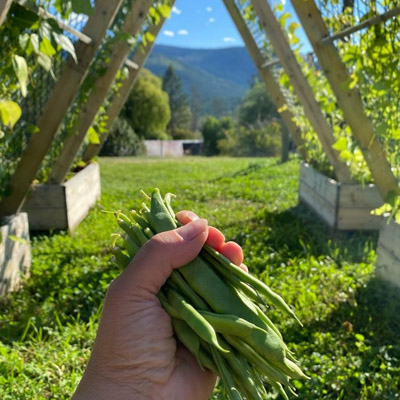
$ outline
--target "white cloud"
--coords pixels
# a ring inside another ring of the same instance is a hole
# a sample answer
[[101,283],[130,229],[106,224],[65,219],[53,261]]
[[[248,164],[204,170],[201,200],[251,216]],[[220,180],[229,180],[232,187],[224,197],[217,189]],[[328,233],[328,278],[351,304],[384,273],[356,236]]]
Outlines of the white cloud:
[[215,22],[215,18],[211,17],[211,19],[210,17],[208,22],[211,23]]
[[165,30],[164,32],[163,30],[163,34],[166,36],[172,37],[174,36],[174,32],[172,31]]
[[171,13],[174,13],[178,15],[180,15],[182,11],[175,6],[173,6],[171,11],[173,12]]
[[207,8],[206,6],[206,11],[209,12],[211,12],[213,10],[212,7],[208,6]]
[[223,41],[228,43],[230,42],[234,42],[237,40],[231,37],[225,37],[224,36]]
[[189,33],[187,30],[183,29],[182,29],[177,32],[179,36],[180,35],[188,35]]

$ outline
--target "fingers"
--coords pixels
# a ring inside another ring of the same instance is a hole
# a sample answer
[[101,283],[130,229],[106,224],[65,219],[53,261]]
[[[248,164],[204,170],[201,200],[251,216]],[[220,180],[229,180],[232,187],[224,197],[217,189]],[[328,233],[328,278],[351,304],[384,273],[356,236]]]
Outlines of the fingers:
[[[208,237],[205,243],[217,250],[226,257],[233,263],[239,266],[248,273],[247,267],[243,263],[243,252],[241,247],[237,243],[233,242],[229,242],[225,243],[225,237],[219,230],[214,227],[208,227]],[[185,211],[181,211],[176,214],[177,219],[183,224],[199,219],[197,215],[191,211]]]
[[231,242],[223,243],[221,247],[217,249],[218,251],[230,260],[232,261],[232,263],[239,266],[243,261],[243,253],[242,249],[237,243],[230,241]]
[[[217,228],[213,227],[209,227],[209,232],[206,244],[218,250],[223,244],[225,240],[224,236]],[[199,219],[199,217],[194,213],[190,211],[179,211],[176,215],[177,219],[183,224]]]
[[124,272],[118,279],[122,285],[126,285],[128,290],[132,293],[149,294],[157,294],[174,269],[187,264],[195,258],[199,253],[207,238],[208,232],[208,225],[206,219],[198,219],[175,230],[160,233],[156,235],[144,245]]

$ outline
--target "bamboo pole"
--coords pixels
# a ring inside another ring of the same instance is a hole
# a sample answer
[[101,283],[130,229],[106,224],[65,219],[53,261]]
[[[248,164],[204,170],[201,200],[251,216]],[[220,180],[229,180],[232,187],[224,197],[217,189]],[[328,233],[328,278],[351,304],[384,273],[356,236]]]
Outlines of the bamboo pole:
[[337,33],[330,36],[325,37],[320,40],[325,43],[332,42],[338,39],[341,39],[352,34],[368,27],[370,27],[386,21],[400,14],[400,7],[398,6],[386,12],[372,17],[367,19],[355,26],[348,27]]
[[349,74],[344,63],[343,63],[337,50],[332,43],[323,43],[321,40],[329,35],[329,31],[318,9],[313,0],[290,0],[312,45],[325,74],[336,97],[338,104],[342,111],[346,122],[350,127],[355,138],[358,142],[362,152],[377,186],[384,199],[391,193],[396,193],[400,194],[400,190],[398,182],[392,171],[389,163],[386,158],[384,150],[374,131],[374,127],[365,113],[361,97],[359,93],[356,89],[350,89],[345,87],[345,83],[349,81]]
[[50,147],[51,143],[76,95],[87,73],[99,47],[123,0],[96,0],[93,14],[88,20],[82,32],[92,38],[93,42],[89,45],[79,41],[75,47],[78,64],[70,57],[47,102],[39,119],[38,124],[39,131],[32,135],[27,147],[20,160],[9,184],[9,195],[0,202],[0,216],[10,215],[19,212],[22,207],[31,184],[36,175],[45,156]]
[[339,152],[332,148],[335,142],[333,132],[321,110],[312,90],[297,61],[283,32],[279,23],[276,19],[271,8],[266,0],[251,0],[252,4],[261,24],[265,30],[274,49],[277,56],[290,79],[300,102],[308,119],[313,127],[327,156],[335,171],[337,177],[340,182],[346,183],[351,182],[351,176],[350,171],[346,164],[340,159]]
[[[93,89],[79,114],[76,131],[70,134],[66,139],[60,154],[53,166],[50,176],[49,182],[54,183],[62,183],[71,166],[76,155],[85,137],[88,130],[93,123],[98,110],[105,101],[112,85],[118,72],[123,65],[132,48],[130,44],[125,40],[120,40],[114,46],[111,52],[105,73],[96,81],[96,88]],[[136,0],[126,17],[122,27],[120,31],[133,36],[138,34],[145,18],[154,0]]]
[[[128,77],[123,82],[118,92],[114,97],[107,111],[107,125],[104,134],[101,136],[99,144],[89,144],[85,150],[82,157],[83,161],[87,161],[98,155],[102,147],[107,139],[112,126],[120,112],[135,84],[141,69],[145,63],[154,45],[154,41],[150,42],[148,41],[146,45],[138,49],[132,60],[138,67],[136,70],[131,70]],[[154,24],[149,27],[148,32],[156,38],[158,35],[166,19],[162,17],[157,25]],[[175,0],[171,1],[171,9],[174,4]]]
[[267,68],[265,68],[266,62],[265,58],[262,54],[256,43],[239,10],[233,0],[223,0],[226,8],[230,15],[245,44],[246,47],[267,89],[276,108],[280,113],[283,122],[291,136],[299,152],[303,159],[307,160],[307,153],[304,141],[301,135],[301,130],[294,122],[294,117],[287,105],[279,85],[276,81],[271,71]]
[[0,0],[0,26],[2,25],[7,15],[12,3],[12,0]]

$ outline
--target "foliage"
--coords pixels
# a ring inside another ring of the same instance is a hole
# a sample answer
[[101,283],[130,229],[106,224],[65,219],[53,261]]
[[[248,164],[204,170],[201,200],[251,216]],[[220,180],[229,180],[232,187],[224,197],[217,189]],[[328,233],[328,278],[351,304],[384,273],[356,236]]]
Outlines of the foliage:
[[[67,52],[76,60],[74,46],[54,20],[41,18],[30,10],[14,2],[11,7],[7,16],[0,28],[0,36],[2,45],[0,49],[0,157],[2,161],[0,165],[0,198],[5,192],[9,174],[13,171],[26,142],[31,134],[35,132],[35,127],[21,120],[23,104],[29,100],[35,90],[37,76],[48,74],[54,78],[54,65],[61,62],[63,52]],[[46,0],[41,5],[45,10],[54,5],[52,1]],[[69,13],[72,9],[66,9],[64,13]]]
[[[375,132],[387,151],[386,155],[396,175],[400,178],[400,136],[398,130],[400,121],[399,106],[400,93],[399,46],[400,21],[397,17],[360,31],[342,40],[337,40],[335,44],[350,73],[350,79],[343,85],[351,89],[355,88],[360,92],[365,111],[375,127]],[[372,178],[358,143],[352,136],[351,131],[345,121],[330,87],[316,60],[310,59],[305,63],[300,54],[301,49],[299,37],[295,33],[299,26],[291,20],[290,15],[284,11],[282,5],[277,5],[276,11],[299,61],[306,76],[323,111],[333,129],[337,141],[334,147],[339,151],[342,159],[350,166],[353,177],[361,183],[371,182]],[[331,32],[338,32],[349,26],[354,26],[374,15],[387,11],[400,3],[395,1],[358,0],[340,4],[335,0],[319,0],[317,3]],[[299,106],[292,107],[297,123],[303,130],[313,164],[321,170],[326,170],[327,163],[308,121]],[[295,94],[286,74],[281,73],[281,84]]]
[[136,156],[144,153],[144,144],[142,139],[137,135],[128,121],[121,117],[117,118],[112,127],[108,137],[101,150],[100,155],[103,156]]
[[228,132],[233,131],[234,127],[234,120],[230,117],[224,117],[219,120],[217,118],[210,116],[205,118],[201,131],[203,138],[203,153],[208,156],[217,155],[221,152],[218,147],[218,141],[228,138]]
[[163,139],[167,138],[166,129],[171,117],[171,113],[169,103],[168,94],[162,90],[162,80],[153,74],[148,70],[142,70],[136,83],[122,111],[122,115],[129,121],[137,134],[147,139]]
[[264,124],[260,126],[253,126],[247,127],[239,126],[232,131],[227,131],[226,138],[218,140],[217,146],[221,154],[234,156],[249,157],[264,157],[277,156],[279,153],[281,145],[281,127],[279,122],[273,121],[268,124]]
[[[173,206],[177,209],[192,209],[223,231],[227,240],[236,240],[244,249],[245,261],[252,273],[263,279],[294,306],[305,326],[300,328],[289,320],[282,319],[278,325],[289,347],[295,351],[312,381],[295,382],[300,399],[332,400],[337,399],[372,400],[396,399],[400,383],[400,358],[398,340],[400,333],[400,292],[374,277],[373,267],[377,237],[373,234],[354,233],[330,236],[327,228],[297,203],[299,165],[296,160],[280,165],[276,159],[193,158],[153,160],[126,158],[100,160],[102,173],[102,204],[93,210],[72,235],[60,232],[32,237],[33,261],[31,276],[22,290],[2,298],[0,304],[0,397],[5,400],[70,399],[86,364],[97,328],[103,298],[108,285],[121,272],[110,263],[109,236],[115,229],[115,218],[100,211],[141,207],[137,192],[157,186],[164,192],[175,192],[178,196]],[[219,388],[212,399],[223,400],[223,392]],[[275,321],[281,314],[271,309]]]
[[279,115],[276,110],[275,106],[272,102],[264,83],[257,80],[252,86],[239,106],[238,111],[238,121],[239,125],[246,126],[256,125],[259,126],[263,123],[278,118]]
[[180,132],[190,129],[192,115],[186,95],[183,91],[182,84],[179,77],[176,74],[172,65],[170,65],[167,69],[164,75],[162,87],[164,91],[168,93],[171,113],[171,118],[168,125],[168,130],[170,135],[175,138],[177,131]]

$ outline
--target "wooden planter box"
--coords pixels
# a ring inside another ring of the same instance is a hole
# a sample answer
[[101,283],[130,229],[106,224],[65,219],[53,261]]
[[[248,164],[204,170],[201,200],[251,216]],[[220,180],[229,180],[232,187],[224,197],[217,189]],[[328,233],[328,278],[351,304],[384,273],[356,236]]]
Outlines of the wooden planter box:
[[341,231],[356,230],[379,230],[381,222],[381,218],[370,214],[372,210],[379,207],[383,204],[383,200],[377,189],[374,185],[369,185],[363,186],[355,184],[342,184],[320,173],[308,164],[302,162],[300,174],[299,201],[306,204],[310,208],[324,221],[333,229]]
[[31,251],[29,237],[29,232],[28,217],[26,213],[21,213],[17,215],[8,217],[1,221],[0,226],[1,239],[0,242],[0,296],[19,287],[22,277],[28,275],[31,263]]
[[383,279],[391,282],[400,288],[400,225],[394,221],[387,223],[387,220],[383,220],[379,236],[377,254],[376,275]]
[[98,163],[92,163],[79,172],[72,178],[63,184],[53,184],[35,185],[24,206],[24,210],[28,213],[30,229],[35,231],[62,230],[68,230],[73,231],[85,217],[100,197],[100,172]]

